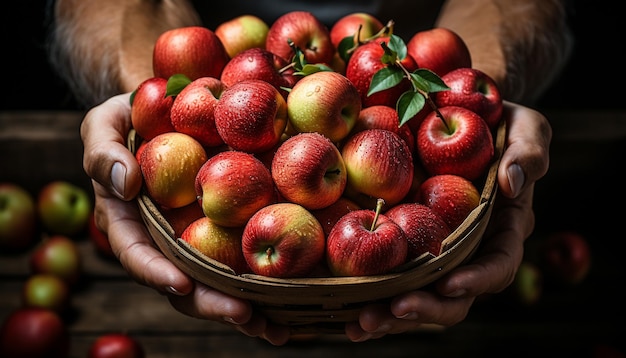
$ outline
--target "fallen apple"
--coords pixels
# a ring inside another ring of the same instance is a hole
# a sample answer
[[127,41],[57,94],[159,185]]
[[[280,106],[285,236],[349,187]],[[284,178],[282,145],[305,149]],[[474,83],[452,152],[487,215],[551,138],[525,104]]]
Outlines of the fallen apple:
[[10,312],[4,320],[0,329],[0,357],[13,358],[58,357],[68,357],[71,342],[68,327],[59,314],[51,310],[37,307],[21,307]]
[[38,223],[38,216],[35,199],[32,194],[23,187],[17,184],[6,182],[0,183],[0,247],[4,253],[5,250],[11,252],[22,251],[32,246],[37,241]]
[[29,263],[31,274],[53,274],[63,279],[71,288],[77,284],[81,278],[83,273],[83,263],[77,243],[73,240],[66,236],[60,235],[57,235],[45,238],[30,252]]
[[68,284],[63,278],[51,273],[40,273],[29,276],[23,284],[21,294],[21,302],[23,307],[37,307],[49,309],[63,315],[70,306],[71,302],[72,294],[71,290]]
[[44,230],[53,235],[57,234],[61,235],[74,236],[84,232],[88,225],[89,217],[93,208],[92,199],[87,190],[73,183],[63,180],[56,180],[48,183],[41,188],[36,202],[38,216],[43,226]]
[[87,358],[143,358],[146,356],[145,351],[141,343],[135,338],[126,333],[104,333],[97,337],[89,347],[87,354]]

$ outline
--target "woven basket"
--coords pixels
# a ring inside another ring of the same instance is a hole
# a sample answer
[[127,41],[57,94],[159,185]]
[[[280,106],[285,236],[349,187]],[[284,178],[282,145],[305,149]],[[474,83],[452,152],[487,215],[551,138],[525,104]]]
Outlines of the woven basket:
[[[388,274],[362,277],[331,277],[282,279],[250,274],[237,275],[229,267],[207,257],[185,242],[176,237],[172,228],[146,193],[140,194],[137,199],[142,217],[154,241],[163,254],[179,268],[198,281],[225,293],[251,301],[257,310],[274,322],[290,326],[294,332],[343,332],[343,323],[357,320],[361,307],[369,303],[383,301],[399,294],[426,286],[469,259],[478,247],[490,217],[497,190],[496,172],[504,148],[506,127],[504,123],[497,129],[495,140],[495,159],[488,172],[481,190],[481,201],[460,226],[446,238],[442,245],[442,253],[438,256],[426,254]],[[132,130],[128,138],[128,147],[134,153],[139,144],[139,138]]]

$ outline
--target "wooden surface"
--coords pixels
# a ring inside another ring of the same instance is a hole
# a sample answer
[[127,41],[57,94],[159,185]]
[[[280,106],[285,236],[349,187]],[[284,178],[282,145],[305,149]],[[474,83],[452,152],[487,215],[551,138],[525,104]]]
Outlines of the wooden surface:
[[[615,247],[623,238],[620,222],[624,211],[604,210],[604,203],[624,196],[612,190],[616,177],[610,164],[623,159],[626,115],[622,113],[559,113],[552,114],[555,121],[555,154],[560,155],[550,163],[554,170],[537,189],[537,231],[528,241],[529,248],[541,240],[544,233],[559,228],[576,228],[593,238],[592,246],[594,258],[592,269],[586,280],[578,286],[565,286],[547,282],[539,304],[527,308],[516,303],[506,293],[482,299],[474,305],[465,322],[443,330],[431,327],[364,343],[350,343],[342,335],[319,335],[295,340],[282,347],[274,347],[262,340],[245,336],[221,324],[190,318],[175,311],[163,296],[132,281],[118,263],[97,256],[87,237],[77,238],[85,264],[83,283],[74,294],[68,322],[71,334],[71,357],[85,357],[89,346],[99,334],[121,331],[128,332],[142,343],[149,357],[343,357],[347,356],[372,357],[506,357],[554,356],[592,357],[596,345],[624,346],[622,330],[624,326],[624,260]],[[0,180],[17,180],[34,190],[51,178],[73,178],[89,186],[82,170],[82,148],[77,131],[80,113],[0,113]],[[29,273],[27,264],[30,250],[16,255],[0,254],[0,321],[20,305],[19,292]],[[601,125],[594,140],[589,140],[584,127],[587,118],[592,116]],[[585,175],[598,166],[605,170],[597,175]],[[609,153],[613,159],[598,155]]]

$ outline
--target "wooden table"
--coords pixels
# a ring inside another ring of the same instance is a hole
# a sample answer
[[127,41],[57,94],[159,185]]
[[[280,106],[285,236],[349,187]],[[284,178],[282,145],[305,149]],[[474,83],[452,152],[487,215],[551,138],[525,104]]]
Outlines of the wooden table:
[[[106,260],[97,255],[87,237],[77,238],[84,261],[83,283],[73,296],[72,311],[68,321],[71,334],[71,357],[85,357],[89,346],[98,335],[125,330],[141,342],[150,358],[173,357],[343,357],[349,355],[364,357],[502,357],[557,356],[592,357],[594,346],[606,344],[624,348],[623,335],[618,332],[624,327],[624,269],[623,258],[611,243],[623,239],[620,222],[594,222],[599,232],[615,234],[601,237],[608,242],[593,242],[594,260],[591,273],[582,284],[575,286],[547,285],[541,300],[537,305],[529,307],[521,306],[504,294],[483,298],[475,304],[465,321],[453,327],[442,329],[430,327],[363,343],[352,343],[340,335],[322,335],[295,340],[282,347],[275,347],[259,339],[247,337],[219,323],[190,318],[175,311],[163,296],[132,281],[117,262]],[[33,190],[52,177],[65,177],[89,185],[81,167],[82,149],[77,129],[81,113],[0,113],[0,180],[17,180]],[[20,305],[19,292],[29,273],[27,264],[30,251],[15,255],[0,254],[0,321]],[[538,191],[549,198],[550,202],[538,200],[537,232],[529,240],[529,247],[540,240],[545,232],[561,227],[577,227],[578,223],[554,215],[554,198],[559,196],[549,188],[538,186]],[[578,144],[573,149],[576,154],[596,145],[576,138],[575,131],[559,131],[555,129],[555,143]],[[557,123],[580,123],[586,114],[556,113]],[[554,163],[556,171],[570,171],[577,167],[573,160]],[[624,113],[619,113],[602,123],[623,127]],[[601,208],[585,207],[585,203],[580,203],[579,210],[586,210],[589,216],[596,218]],[[64,158],[63,162],[32,165],[41,158]],[[19,164],[20,171],[14,172],[9,169],[18,162],[12,155],[28,161],[31,165]],[[602,143],[614,142],[615,131],[607,129]],[[557,178],[547,177],[545,182],[553,186]],[[30,132],[26,129],[29,125],[40,129]],[[611,219],[619,214],[613,213],[605,216]],[[623,138],[617,138],[618,143],[624,143]],[[578,188],[582,193],[590,188]],[[23,146],[19,152],[15,145]],[[576,207],[566,209],[574,212]]]

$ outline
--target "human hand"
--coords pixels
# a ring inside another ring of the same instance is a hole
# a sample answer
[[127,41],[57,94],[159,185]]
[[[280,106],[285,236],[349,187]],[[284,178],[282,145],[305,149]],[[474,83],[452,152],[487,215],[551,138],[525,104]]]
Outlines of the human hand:
[[431,288],[409,292],[395,297],[389,305],[378,304],[365,307],[360,313],[358,322],[348,323],[345,328],[347,337],[353,341],[362,341],[407,331],[424,324],[435,324],[445,326],[452,326],[464,320],[478,295],[501,292],[512,283],[523,257],[524,243],[534,229],[535,219],[532,207],[534,183],[546,174],[549,164],[549,146],[553,132],[546,117],[537,111],[506,101],[503,116],[507,123],[507,138],[506,145],[497,174],[499,189],[490,220],[480,247],[470,262],[453,270],[433,284]]
[[135,157],[126,147],[126,138],[131,127],[129,93],[113,97],[88,112],[83,120],[80,131],[84,147],[83,167],[92,180],[95,197],[95,212],[96,224],[103,232],[107,233],[112,249],[124,268],[134,280],[141,284],[152,288],[168,297],[171,304],[176,310],[189,316],[225,323],[249,336],[260,337],[275,345],[281,345],[287,342],[290,333],[287,327],[270,324],[263,316],[255,313],[248,301],[232,297],[195,281],[180,270],[155,247],[143,222],[134,199],[139,192],[142,182],[141,172]]

